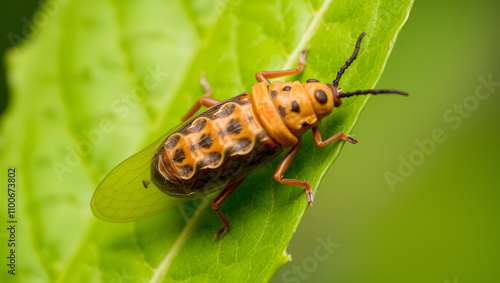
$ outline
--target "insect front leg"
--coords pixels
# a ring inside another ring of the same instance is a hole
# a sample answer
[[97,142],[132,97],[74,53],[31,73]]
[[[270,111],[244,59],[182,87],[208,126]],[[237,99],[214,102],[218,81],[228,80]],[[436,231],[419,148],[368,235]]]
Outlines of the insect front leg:
[[190,118],[192,116],[200,109],[202,105],[208,108],[219,103],[220,101],[216,99],[211,97],[213,91],[211,87],[206,79],[205,75],[202,71],[200,78],[200,83],[203,88],[205,92],[205,95],[195,102],[195,103],[185,115],[182,119],[183,122]]
[[212,208],[217,214],[224,224],[223,227],[219,230],[215,236],[216,239],[220,239],[226,232],[230,227],[230,223],[228,219],[222,213],[219,208],[222,204],[231,194],[241,183],[244,180],[240,180],[240,181],[230,185],[223,190],[215,199],[212,204]]
[[293,160],[299,150],[302,143],[302,137],[298,137],[298,143],[294,146],[293,146],[280,163],[274,174],[274,179],[281,184],[285,184],[305,187],[308,200],[308,202],[312,207],[312,204],[314,199],[314,195],[312,187],[310,183],[306,181],[299,180],[293,179],[283,179],[284,174]]
[[268,79],[271,78],[275,78],[280,77],[302,73],[303,69],[306,64],[306,61],[307,49],[304,49],[300,54],[300,56],[297,68],[289,70],[273,71],[264,71],[258,72],[255,76],[258,82],[262,82],[264,81],[270,83]]
[[354,144],[358,143],[358,141],[350,136],[345,134],[341,132],[338,133],[324,141],[323,141],[319,130],[317,126],[312,129],[313,136],[317,146],[322,147],[335,141],[339,139],[350,142],[350,143]]

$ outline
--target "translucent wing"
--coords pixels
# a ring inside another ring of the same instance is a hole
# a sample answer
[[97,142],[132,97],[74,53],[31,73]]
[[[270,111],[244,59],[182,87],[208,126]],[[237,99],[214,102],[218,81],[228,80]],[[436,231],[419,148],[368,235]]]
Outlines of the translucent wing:
[[152,185],[145,188],[142,181],[151,179],[151,164],[156,150],[169,135],[168,133],[141,151],[125,160],[111,171],[101,182],[98,186],[93,196],[91,203],[91,208],[94,215],[100,219],[112,222],[123,222],[132,221],[151,216],[191,199],[190,197],[180,198],[170,196],[160,191],[156,186]]

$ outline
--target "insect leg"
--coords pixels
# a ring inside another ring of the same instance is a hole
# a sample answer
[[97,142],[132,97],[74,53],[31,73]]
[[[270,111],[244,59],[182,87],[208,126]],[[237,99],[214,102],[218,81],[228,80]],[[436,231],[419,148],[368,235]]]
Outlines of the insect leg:
[[293,179],[284,179],[283,176],[299,150],[302,143],[302,139],[300,136],[298,139],[298,143],[290,149],[290,150],[286,155],[277,168],[274,175],[274,179],[281,184],[285,184],[305,187],[308,200],[309,204],[312,205],[314,199],[314,195],[312,187],[310,183],[306,181],[299,180]]
[[202,105],[206,107],[210,107],[220,102],[220,101],[216,99],[211,97],[213,91],[211,87],[206,79],[205,75],[202,71],[200,79],[200,83],[203,88],[205,92],[205,95],[195,102],[195,103],[182,119],[183,122],[190,118],[192,116],[200,109]]
[[317,126],[312,129],[313,136],[316,143],[318,147],[322,147],[335,141],[339,139],[350,142],[350,143],[354,144],[358,143],[358,141],[350,136],[345,134],[341,132],[338,133],[324,141],[323,141],[319,130]]
[[289,70],[273,71],[264,71],[258,72],[255,76],[258,82],[262,82],[264,81],[270,83],[268,79],[270,78],[274,78],[286,76],[295,74],[299,74],[302,73],[303,69],[306,64],[306,59],[307,49],[304,49],[300,54],[300,56],[297,68]]
[[217,233],[215,236],[216,239],[220,239],[226,232],[230,227],[230,223],[228,219],[222,213],[219,208],[222,204],[231,194],[240,184],[243,180],[242,180],[230,185],[223,190],[215,199],[212,204],[212,208],[217,214],[222,221],[223,221],[224,225]]

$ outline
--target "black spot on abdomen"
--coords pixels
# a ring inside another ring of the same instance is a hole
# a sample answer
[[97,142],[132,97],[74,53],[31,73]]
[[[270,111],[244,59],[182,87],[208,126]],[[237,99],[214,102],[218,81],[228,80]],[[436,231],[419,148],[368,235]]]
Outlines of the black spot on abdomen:
[[264,131],[260,131],[257,135],[256,137],[256,141],[258,141],[258,142],[262,140],[268,136]]
[[212,144],[212,140],[210,135],[208,134],[203,134],[198,143],[198,145],[199,147],[210,148]]
[[227,153],[230,154],[248,151],[250,146],[252,145],[252,141],[248,138],[243,138],[239,140],[232,146],[227,150]]
[[220,153],[218,152],[211,152],[205,159],[201,161],[199,165],[203,166],[202,167],[206,166],[215,165],[219,163],[222,157]]
[[169,148],[174,148],[178,143],[180,139],[180,136],[178,135],[176,135],[168,139],[168,141],[166,143],[166,147]]
[[191,124],[191,125],[186,131],[188,134],[200,132],[206,125],[208,120],[204,119],[200,122],[195,123],[197,124]]
[[183,163],[182,162],[186,157],[186,156],[183,150],[181,149],[177,149],[172,160],[175,162],[179,163]]
[[186,166],[181,167],[179,170],[180,175],[184,176],[188,176],[192,174],[193,170],[194,170],[192,166],[188,165],[184,165]]
[[229,124],[227,128],[219,131],[219,136],[222,136],[228,134],[238,134],[242,129],[242,127],[240,123],[236,119],[232,119]]
[[224,118],[230,116],[235,110],[236,106],[233,104],[228,105],[230,106],[225,107],[218,112],[213,116],[216,118]]

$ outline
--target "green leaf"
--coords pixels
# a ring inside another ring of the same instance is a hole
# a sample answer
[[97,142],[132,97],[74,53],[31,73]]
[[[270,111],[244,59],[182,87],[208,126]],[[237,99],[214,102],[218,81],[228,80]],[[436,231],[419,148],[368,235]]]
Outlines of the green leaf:
[[[213,236],[221,225],[207,198],[191,202],[153,217],[132,223],[118,224],[99,221],[90,213],[89,202],[97,183],[118,163],[153,141],[178,123],[182,115],[203,94],[199,82],[200,71],[204,71],[214,90],[214,98],[224,99],[249,90],[255,82],[254,75],[258,71],[294,68],[301,50],[311,45],[304,74],[290,79],[316,78],[324,82],[331,81],[352,52],[359,33],[366,32],[358,58],[342,78],[339,86],[348,91],[375,87],[398,33],[408,16],[413,1],[274,1],[157,1],[54,1],[45,4],[37,16],[48,20],[36,22],[33,37],[17,49],[11,50],[7,57],[12,102],[2,119],[2,171],[11,166],[17,171],[17,279],[21,281],[81,282],[168,281],[210,282],[214,281],[241,282],[268,281],[278,268],[290,260],[286,248],[308,205],[303,188],[276,184],[272,175],[280,159],[248,177],[221,208],[232,223],[232,228],[222,240],[214,241]],[[305,134],[303,147],[285,177],[308,180],[316,187],[341,150],[343,142],[320,148],[315,147],[310,134]],[[350,133],[369,97],[357,97],[344,100],[344,105],[324,120],[320,128],[325,138],[339,131]],[[5,271],[1,281],[12,280]]]

